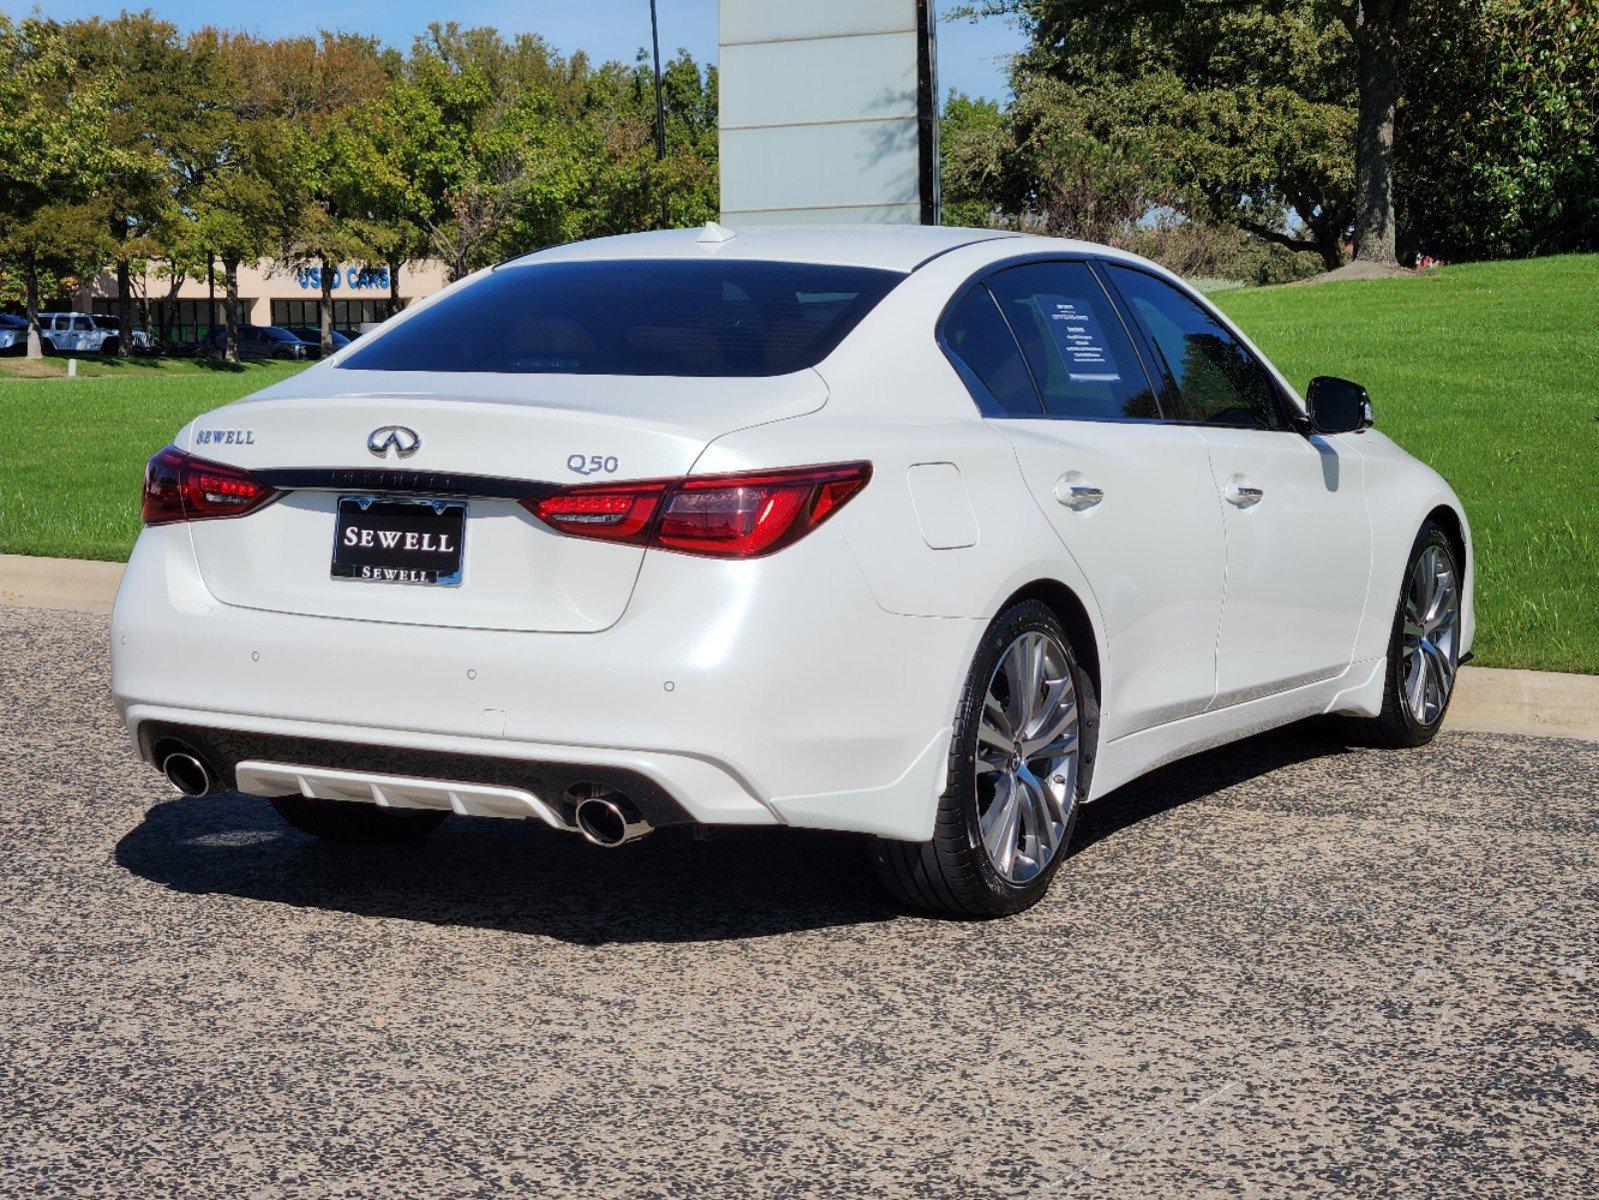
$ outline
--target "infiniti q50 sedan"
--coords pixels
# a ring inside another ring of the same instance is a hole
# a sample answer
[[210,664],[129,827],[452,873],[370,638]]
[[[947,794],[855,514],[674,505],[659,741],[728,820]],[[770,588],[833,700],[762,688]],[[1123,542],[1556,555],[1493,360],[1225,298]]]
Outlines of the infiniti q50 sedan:
[[864,833],[883,882],[904,903],[960,915],[1009,914],[1037,901],[1062,863],[1079,806],[1183,755],[1316,714],[1337,714],[1365,742],[1414,747],[1436,734],[1473,634],[1471,539],[1460,503],[1445,481],[1376,432],[1364,389],[1327,375],[1299,395],[1230,321],[1163,268],[1102,246],[985,231],[919,227],[733,232],[712,226],[564,245],[497,266],[447,288],[307,372],[194,420],[148,463],[141,533],[114,609],[113,692],[140,752],[184,793],[260,795],[298,829],[345,842],[390,843],[422,836],[451,814],[535,819],[611,847],[669,825],[793,826]]

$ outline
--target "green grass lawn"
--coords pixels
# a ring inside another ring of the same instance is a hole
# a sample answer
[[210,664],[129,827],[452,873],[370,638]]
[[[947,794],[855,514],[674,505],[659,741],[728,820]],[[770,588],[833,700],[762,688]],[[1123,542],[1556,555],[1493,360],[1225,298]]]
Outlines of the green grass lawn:
[[[1313,374],[1343,374],[1371,388],[1380,429],[1449,478],[1464,500],[1478,546],[1478,663],[1599,673],[1599,255],[1447,268],[1433,277],[1228,291],[1217,299],[1301,388]],[[0,551],[121,560],[137,534],[137,483],[144,460],[191,417],[285,377],[294,367],[261,364],[230,371],[181,360],[82,364],[79,380],[7,378],[20,368],[15,360],[0,360]]]
[[1599,256],[1572,257],[1450,267],[1430,277],[1282,287],[1225,293],[1215,299],[1301,389],[1316,374],[1344,375],[1368,386],[1379,428],[1450,481],[1464,502],[1477,549],[1478,664],[1599,673]]
[[[0,366],[0,552],[118,560],[125,559],[139,530],[138,497],[143,463],[193,417],[286,377],[302,367],[288,364],[255,364],[230,369],[183,359],[136,360],[126,365],[87,359],[80,363],[81,378],[17,378],[17,372],[38,366],[10,358]],[[62,360],[49,359],[44,367],[60,367]]]

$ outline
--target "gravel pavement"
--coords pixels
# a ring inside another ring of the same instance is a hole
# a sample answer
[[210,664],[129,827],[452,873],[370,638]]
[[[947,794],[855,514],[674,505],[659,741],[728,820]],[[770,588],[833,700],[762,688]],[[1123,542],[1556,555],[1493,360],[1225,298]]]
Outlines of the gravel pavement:
[[961,924],[898,914],[875,891],[853,840],[772,830],[722,834],[703,844],[673,830],[609,853],[528,823],[453,820],[418,847],[378,851],[328,847],[287,829],[264,804],[237,796],[181,801],[135,757],[106,697],[104,616],[6,608],[0,624],[0,1195],[91,1197],[762,1197],[1595,1196],[1599,1176],[1599,745],[1451,732],[1417,753],[1349,752],[1312,726],[1268,735],[1170,767],[1091,808],[1050,898],[1019,919]]

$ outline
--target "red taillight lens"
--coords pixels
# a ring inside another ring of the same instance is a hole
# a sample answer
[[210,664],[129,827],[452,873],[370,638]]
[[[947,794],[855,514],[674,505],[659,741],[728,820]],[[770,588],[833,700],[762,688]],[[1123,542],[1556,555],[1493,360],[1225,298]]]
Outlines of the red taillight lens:
[[556,530],[570,535],[657,546],[686,553],[731,558],[753,558],[787,546],[814,529],[865,486],[872,472],[868,462],[619,485],[579,485],[523,505]]
[[142,520],[148,526],[182,521],[241,516],[260,507],[275,496],[275,490],[241,469],[200,459],[168,446],[151,458],[146,467],[142,499]]
[[647,540],[659,502],[667,487],[663,481],[624,486],[588,485],[564,489],[540,500],[522,502],[534,514],[560,532],[578,536],[639,544]]

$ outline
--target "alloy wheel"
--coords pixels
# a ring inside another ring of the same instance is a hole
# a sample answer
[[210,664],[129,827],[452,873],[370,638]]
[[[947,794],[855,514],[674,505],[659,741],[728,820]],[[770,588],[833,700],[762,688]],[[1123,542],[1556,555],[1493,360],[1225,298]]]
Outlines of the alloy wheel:
[[1016,637],[1001,656],[987,684],[978,725],[975,764],[978,834],[989,863],[1001,877],[1014,884],[1024,884],[1038,875],[1061,853],[1076,803],[1080,744],[1080,714],[1068,652],[1061,642],[1049,634],[1029,631]]
[[1417,724],[1428,725],[1440,718],[1452,690],[1458,667],[1460,592],[1453,567],[1440,547],[1430,544],[1417,559],[1407,585],[1403,637],[1403,675],[1401,685],[1407,709]]

